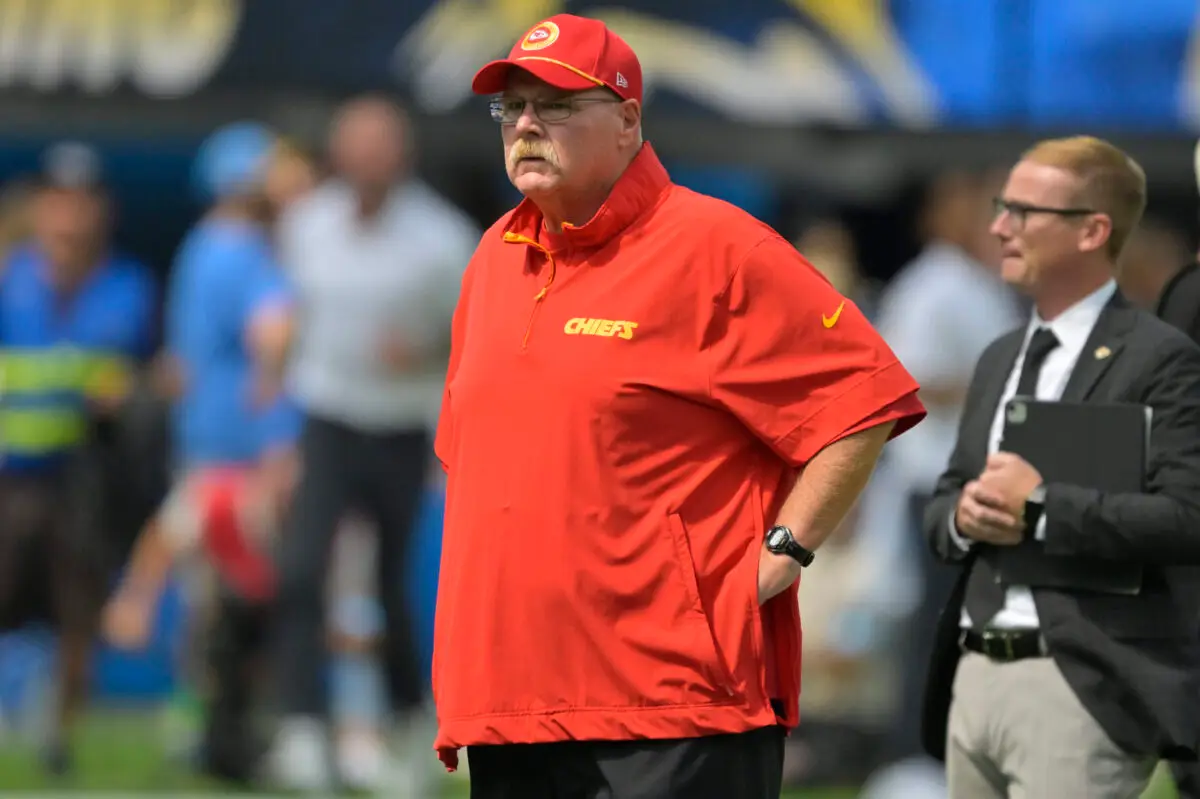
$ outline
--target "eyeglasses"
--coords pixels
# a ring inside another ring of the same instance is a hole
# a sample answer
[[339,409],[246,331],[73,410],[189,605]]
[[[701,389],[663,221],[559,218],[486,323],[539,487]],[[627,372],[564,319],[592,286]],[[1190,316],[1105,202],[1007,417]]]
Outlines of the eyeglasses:
[[516,123],[522,115],[527,104],[531,105],[535,117],[545,123],[552,124],[564,122],[580,109],[579,105],[587,103],[619,103],[624,101],[615,97],[568,97],[550,100],[527,100],[519,98],[496,98],[490,101],[489,108],[493,120],[502,125],[511,125]]
[[1023,228],[1027,220],[1028,215],[1035,213],[1050,214],[1065,217],[1084,216],[1097,213],[1094,209],[1068,207],[1064,208],[1041,206],[997,197],[992,200],[995,217],[1007,212],[1018,229]]

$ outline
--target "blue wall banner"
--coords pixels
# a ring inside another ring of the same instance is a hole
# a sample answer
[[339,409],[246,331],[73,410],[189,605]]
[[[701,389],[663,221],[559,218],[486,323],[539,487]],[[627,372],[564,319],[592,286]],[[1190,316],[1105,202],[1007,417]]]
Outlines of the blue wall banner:
[[603,18],[631,42],[643,61],[651,101],[662,106],[758,123],[797,124],[820,121],[853,126],[976,128],[1085,128],[1151,132],[1200,130],[1200,51],[1195,0],[748,0],[640,0],[636,2],[581,0],[203,0],[0,0],[0,96],[4,91],[75,92],[97,97],[127,91],[151,98],[178,98],[215,90],[345,92],[365,88],[394,88],[409,91],[423,110],[433,113],[457,111],[470,101],[468,82],[477,66],[504,53],[529,26],[545,16],[565,11]]

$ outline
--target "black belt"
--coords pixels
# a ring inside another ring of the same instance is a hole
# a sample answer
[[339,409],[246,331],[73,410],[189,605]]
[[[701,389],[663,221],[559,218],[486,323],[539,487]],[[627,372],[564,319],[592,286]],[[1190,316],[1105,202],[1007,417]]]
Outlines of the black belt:
[[963,630],[960,639],[960,646],[965,650],[981,654],[993,660],[1004,662],[1011,662],[1029,658],[1047,656],[1048,652],[1045,641],[1039,630],[987,630],[983,631]]

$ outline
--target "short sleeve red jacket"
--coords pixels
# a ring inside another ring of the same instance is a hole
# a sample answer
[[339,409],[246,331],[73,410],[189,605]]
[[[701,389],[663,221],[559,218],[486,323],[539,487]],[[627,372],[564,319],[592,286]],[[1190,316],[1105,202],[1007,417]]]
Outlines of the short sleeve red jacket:
[[758,607],[757,566],[764,535],[803,464],[830,442],[876,424],[896,419],[895,435],[917,423],[924,414],[915,382],[859,311],[773,230],[730,205],[674,185],[649,146],[645,146],[593,220],[550,236],[536,207],[526,201],[486,233],[467,270],[453,325],[451,362],[435,448],[449,475],[436,621],[433,681],[440,728],[436,746],[449,766],[465,745],[588,739],[671,738],[744,731],[777,722],[769,700],[781,700],[789,727],[798,721],[801,637],[796,587]]

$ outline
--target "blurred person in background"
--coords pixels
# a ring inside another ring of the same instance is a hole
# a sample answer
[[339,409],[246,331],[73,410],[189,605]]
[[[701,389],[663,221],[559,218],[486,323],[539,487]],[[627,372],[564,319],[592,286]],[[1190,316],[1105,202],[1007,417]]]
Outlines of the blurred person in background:
[[0,266],[6,263],[9,252],[16,247],[28,243],[32,233],[31,205],[36,192],[36,185],[33,181],[17,180],[5,184],[0,190]]
[[273,148],[264,178],[263,191],[276,220],[294,204],[304,198],[318,186],[322,178],[321,169],[312,155],[296,143],[280,138]]
[[378,599],[378,535],[372,520],[353,510],[339,524],[334,543],[327,586],[328,618],[328,647],[331,654],[330,696],[337,768],[344,784],[355,789],[372,790],[386,787],[388,704],[387,687],[378,655],[384,641],[386,626],[382,606]]
[[793,244],[833,286],[841,294],[852,300],[869,319],[874,318],[880,286],[863,272],[852,232],[846,224],[835,216],[819,218],[803,226],[793,240]]
[[265,649],[274,576],[265,557],[265,536],[280,516],[294,476],[293,445],[299,426],[297,414],[281,396],[273,364],[278,360],[290,311],[290,296],[275,258],[270,226],[273,211],[264,189],[276,142],[273,132],[256,123],[240,123],[218,130],[202,144],[194,164],[195,187],[212,206],[182,244],[172,271],[167,302],[167,341],[162,361],[177,389],[173,412],[173,453],[175,485],[162,508],[143,530],[126,574],[108,609],[106,624],[115,644],[134,648],[145,642],[168,571],[181,553],[204,552],[189,568],[189,611],[181,672],[187,689],[202,695],[204,732],[200,749],[201,766],[215,776],[242,781],[251,779],[262,749],[251,723],[256,694],[248,674],[255,657]]
[[89,678],[89,659],[110,577],[120,558],[111,526],[111,490],[125,475],[103,473],[117,462],[112,459],[121,414],[134,389],[140,367],[154,350],[158,295],[149,271],[110,246],[111,206],[97,154],[84,144],[66,143],[52,147],[45,155],[45,174],[31,200],[32,243],[10,251],[0,272],[0,609],[1,625],[20,624],[28,611],[48,610],[59,630],[57,710],[45,748],[46,766],[57,774],[70,768],[69,741],[72,728],[84,706]]
[[1134,233],[1121,257],[1117,279],[1122,292],[1138,307],[1153,312],[1188,333],[1195,339],[1200,338],[1200,320],[1196,313],[1200,306],[1200,267],[1194,253],[1190,252],[1185,238],[1179,230],[1159,219],[1148,216]]
[[325,590],[332,543],[341,520],[351,507],[368,518],[378,531],[377,580],[386,626],[382,648],[389,702],[395,718],[396,756],[389,765],[391,788],[404,796],[424,796],[433,731],[426,684],[405,592],[408,556],[431,453],[430,421],[435,416],[446,367],[449,324],[463,271],[480,233],[463,213],[414,176],[414,134],[406,113],[386,97],[353,98],[337,112],[328,147],[334,177],[292,208],[279,228],[283,259],[297,293],[298,315],[287,384],[306,415],[301,444],[301,480],[280,555],[279,675],[283,718],[271,759],[277,781],[294,788],[321,789],[332,783],[327,730]]
[[[378,652],[386,631],[375,572],[378,552],[377,536],[370,520],[350,511],[340,522],[333,547],[329,585],[328,644],[332,659],[330,686],[331,714],[336,736],[335,753],[340,777],[348,787],[366,790],[381,787],[387,759],[385,735],[387,698]],[[292,143],[278,143],[266,174],[264,190],[273,207],[283,212],[315,189],[320,181],[320,169],[309,154]]]
[[[380,787],[387,759],[385,736],[387,694],[377,653],[386,631],[375,576],[378,547],[377,537],[371,521],[351,511],[339,523],[332,552],[332,577],[329,581],[328,646],[333,660],[330,687],[331,714],[336,736],[335,750],[339,776],[348,787],[367,790]],[[309,154],[292,143],[279,142],[266,175],[264,190],[273,207],[284,211],[319,186],[321,171]]]
[[997,176],[979,172],[956,171],[935,175],[927,185],[917,217],[917,235],[924,245],[919,255],[895,275],[882,294],[877,322],[881,333],[921,386],[920,396],[929,413],[923,425],[888,446],[861,505],[859,543],[869,555],[873,568],[862,584],[869,587],[860,607],[865,618],[845,625],[848,631],[867,624],[886,640],[897,657],[900,676],[890,738],[884,756],[890,761],[918,758],[925,760],[933,789],[942,784],[941,766],[923,757],[920,736],[920,701],[937,621],[958,572],[930,558],[921,535],[921,515],[953,448],[965,398],[978,358],[991,341],[1020,323],[1018,298],[999,278],[996,245],[988,233],[992,195],[999,187]]
[[[888,678],[894,669],[884,641],[862,641],[853,614],[865,585],[860,576],[877,556],[857,545],[858,507],[850,511],[835,534],[822,548],[822,569],[806,574],[799,591],[800,605],[805,614],[803,653],[805,667],[801,711],[804,721],[788,738],[785,750],[784,785],[798,787],[859,782],[866,772],[894,681]],[[867,318],[873,317],[878,301],[878,286],[863,273],[853,235],[845,223],[835,216],[821,216],[805,225],[792,243],[841,294],[853,300]]]
[[[1151,219],[1143,222],[1144,230],[1135,231],[1122,258],[1118,281],[1122,291],[1141,307],[1154,312],[1159,318],[1180,329],[1200,344],[1200,261],[1195,253],[1188,253],[1184,238],[1180,232]],[[1200,799],[1200,764],[1193,762],[1171,762],[1170,768],[1180,799]],[[1200,187],[1200,142],[1195,149],[1194,172]],[[1200,631],[1200,618],[1196,628]]]

